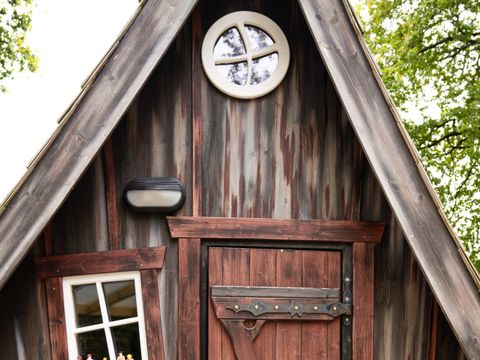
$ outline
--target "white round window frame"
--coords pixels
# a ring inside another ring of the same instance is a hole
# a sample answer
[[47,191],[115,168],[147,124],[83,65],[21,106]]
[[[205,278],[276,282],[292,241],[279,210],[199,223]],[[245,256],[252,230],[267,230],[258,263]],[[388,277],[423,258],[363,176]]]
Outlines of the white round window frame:
[[[255,12],[245,11],[240,11],[225,15],[214,23],[207,32],[204,39],[202,47],[202,62],[204,70],[208,78],[217,89],[230,96],[242,99],[251,99],[263,96],[274,90],[283,80],[287,72],[290,60],[290,52],[288,42],[283,32],[277,24],[266,16]],[[217,42],[224,33],[233,27],[237,28],[243,40],[246,51],[245,57],[248,64],[250,74],[245,85],[238,85],[231,82],[224,78],[216,68],[214,53],[214,48]],[[275,69],[268,79],[258,84],[250,84],[250,79],[253,59],[267,56],[274,53],[278,53],[278,62]],[[245,25],[249,25],[257,27],[269,35],[273,39],[274,44],[258,50],[254,52],[250,51],[250,46],[246,32]]]

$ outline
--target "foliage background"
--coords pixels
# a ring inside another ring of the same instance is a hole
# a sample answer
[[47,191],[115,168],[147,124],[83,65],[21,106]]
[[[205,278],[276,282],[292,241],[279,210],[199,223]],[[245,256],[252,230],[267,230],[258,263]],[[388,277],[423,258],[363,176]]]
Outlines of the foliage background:
[[423,163],[444,206],[448,218],[461,238],[466,252],[480,273],[480,0],[358,0],[357,9],[365,26],[365,38],[383,73],[383,79],[395,102],[402,112],[407,129],[421,155]]
[[37,67],[37,59],[25,42],[27,32],[31,29],[31,20],[32,0],[0,0],[0,91],[7,91],[3,80],[14,77],[15,73],[26,70],[35,71]]

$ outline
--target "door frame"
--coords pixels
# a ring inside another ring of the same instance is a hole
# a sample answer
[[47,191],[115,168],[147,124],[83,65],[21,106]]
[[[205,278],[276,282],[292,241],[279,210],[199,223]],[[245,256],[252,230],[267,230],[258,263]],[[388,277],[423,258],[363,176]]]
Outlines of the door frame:
[[204,286],[202,288],[202,244],[217,244],[228,242],[229,246],[237,246],[246,241],[264,245],[274,242],[276,247],[290,244],[296,248],[310,248],[322,245],[335,247],[339,244],[351,249],[352,267],[352,299],[354,315],[351,328],[351,358],[355,360],[373,359],[374,272],[374,245],[382,240],[384,223],[377,223],[342,220],[314,220],[242,218],[196,217],[167,217],[167,222],[172,238],[178,239],[179,272],[178,277],[178,359],[200,360],[205,346],[201,342],[202,328],[202,299],[206,296]]

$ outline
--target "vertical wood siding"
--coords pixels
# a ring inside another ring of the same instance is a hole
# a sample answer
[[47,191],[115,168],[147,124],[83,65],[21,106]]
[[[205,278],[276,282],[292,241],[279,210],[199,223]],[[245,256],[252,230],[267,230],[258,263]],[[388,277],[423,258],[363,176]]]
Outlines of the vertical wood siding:
[[191,32],[189,22],[181,32],[145,88],[126,115],[113,137],[117,193],[117,209],[121,246],[127,248],[167,245],[167,251],[163,268],[160,273],[159,286],[165,350],[167,359],[176,358],[177,314],[177,283],[178,255],[177,242],[170,239],[165,218],[156,214],[137,214],[126,208],[125,203],[121,197],[124,185],[132,178],[140,176],[169,176],[178,178],[185,186],[187,191],[187,202],[178,214],[191,215],[192,208],[191,137]]
[[[304,20],[295,2],[269,2],[249,1],[239,4],[215,0],[211,6],[202,8],[201,30],[204,34],[215,20],[229,12],[242,9],[262,12],[278,23],[287,36],[292,53],[289,72],[280,86],[273,92],[262,98],[248,101],[233,99],[221,93],[208,82],[203,73],[194,77],[195,81],[201,81],[201,111],[203,123],[202,180],[203,216],[234,216],[257,217],[342,219],[348,218],[352,207],[358,207],[354,187],[361,183],[354,173],[355,165],[354,161],[356,142],[354,134],[345,116],[332,84],[329,80]],[[200,57],[198,46],[194,57]]]
[[6,359],[51,359],[50,340],[47,313],[47,307],[44,283],[36,277],[32,257],[42,255],[42,241],[37,239],[37,242],[10,279],[0,293],[0,348]]
[[[111,137],[117,217],[116,228],[108,224],[106,185],[112,186],[112,179],[105,176],[104,155],[100,153],[83,176],[52,221],[52,248],[54,254],[107,250],[110,238],[118,238],[120,249],[167,245],[165,263],[159,277],[159,287],[166,359],[176,358],[178,248],[176,241],[171,241],[164,217],[154,214],[137,214],[126,208],[122,198],[123,187],[130,178],[141,176],[171,176],[179,178],[187,188],[187,202],[178,214],[191,216],[194,197],[199,206],[196,213],[203,216],[256,217],[385,221],[387,225],[383,242],[375,247],[375,295],[374,352],[377,359],[426,359],[429,354],[433,298],[430,290],[414,258],[366,160],[322,62],[296,1],[255,0],[239,1],[201,0],[190,20],[181,32]],[[200,52],[204,34],[214,21],[229,12],[239,10],[259,11],[278,23],[288,38],[291,51],[291,63],[286,78],[274,92],[255,100],[237,100],[220,93],[207,80],[201,67]],[[3,352],[34,360],[50,358],[48,327],[44,287],[34,276],[31,255],[43,255],[36,246],[0,294],[0,347]],[[439,311],[436,350],[437,359],[461,358],[462,353],[441,311]],[[195,193],[192,193],[193,159],[197,164]],[[192,123],[196,124],[194,137]]]

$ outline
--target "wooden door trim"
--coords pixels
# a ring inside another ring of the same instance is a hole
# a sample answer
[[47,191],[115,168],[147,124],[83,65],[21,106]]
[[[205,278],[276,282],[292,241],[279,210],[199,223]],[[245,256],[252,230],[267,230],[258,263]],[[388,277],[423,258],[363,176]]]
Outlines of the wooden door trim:
[[[167,217],[167,221],[172,238],[179,238],[179,283],[178,304],[179,310],[178,359],[199,360],[206,346],[201,339],[202,317],[202,300],[208,291],[204,288],[202,255],[204,247],[225,245],[234,246],[251,246],[255,244],[266,246],[301,248],[323,248],[328,247],[342,251],[342,258],[350,258],[352,261],[343,261],[342,270],[343,287],[351,285],[351,291],[343,291],[343,302],[354,304],[354,317],[344,317],[342,341],[343,358],[358,360],[373,360],[373,312],[374,304],[373,289],[374,244],[380,242],[383,234],[384,224],[352,221],[290,220],[247,218],[185,217]],[[357,307],[361,303],[362,311]],[[347,325],[344,321],[352,321]]]
[[177,341],[178,349],[178,359],[185,360],[199,360],[200,356],[201,308],[201,283],[200,279],[201,271],[201,239],[179,239],[178,249],[179,253],[179,259],[178,264],[179,268],[178,295],[178,337]]
[[215,239],[243,240],[248,239],[329,242],[336,242],[351,243],[356,242],[379,243],[383,237],[384,223],[378,223],[343,220],[310,220],[288,219],[248,218],[202,217],[166,217],[172,238]]
[[[353,360],[373,360],[374,345],[373,341],[374,337],[374,248],[373,244],[355,243],[352,250],[353,280],[353,296],[354,312],[357,315],[352,317],[352,332]],[[361,305],[362,311],[359,311]]]

